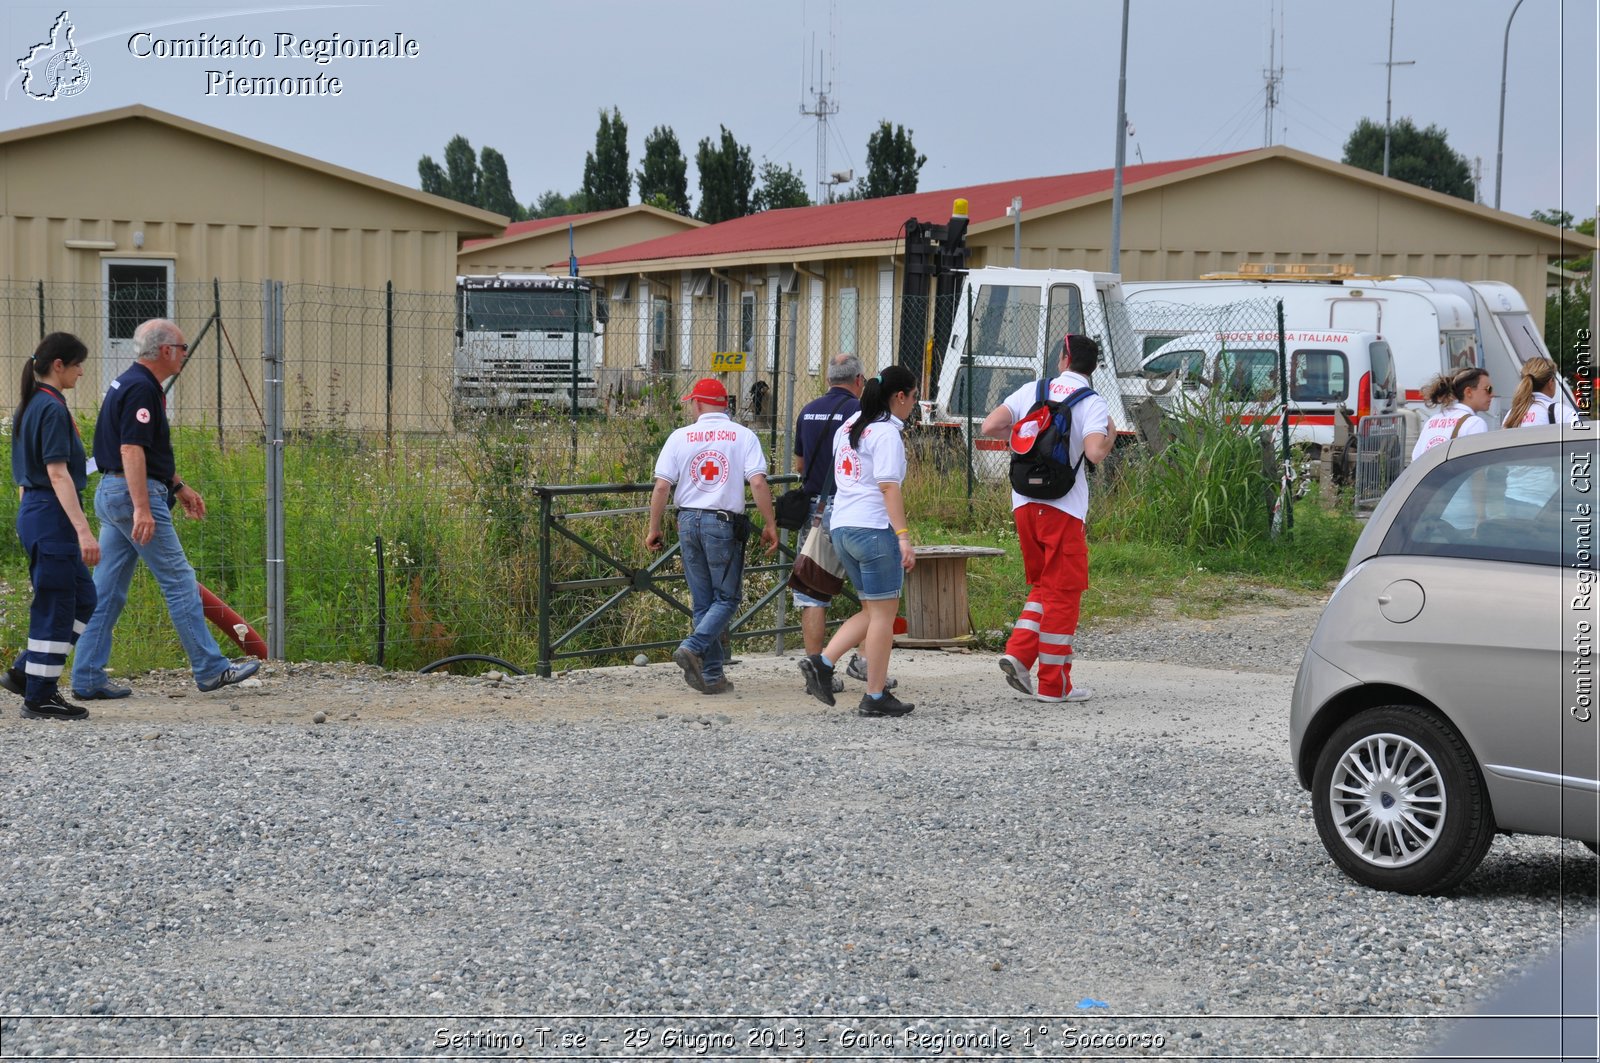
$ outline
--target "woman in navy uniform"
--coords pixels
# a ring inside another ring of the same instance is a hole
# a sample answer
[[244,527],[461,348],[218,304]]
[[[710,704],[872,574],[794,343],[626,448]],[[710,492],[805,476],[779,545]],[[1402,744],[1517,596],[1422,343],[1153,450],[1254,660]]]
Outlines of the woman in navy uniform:
[[66,700],[57,689],[65,660],[94,611],[97,594],[87,565],[98,563],[101,550],[81,507],[80,494],[86,483],[86,453],[64,395],[82,377],[88,348],[75,336],[61,331],[45,336],[22,372],[19,404],[13,417],[12,475],[23,492],[17,518],[17,533],[28,554],[33,589],[27,648],[12,667],[0,675],[0,686],[24,697],[23,717],[74,721],[88,717],[87,710]]

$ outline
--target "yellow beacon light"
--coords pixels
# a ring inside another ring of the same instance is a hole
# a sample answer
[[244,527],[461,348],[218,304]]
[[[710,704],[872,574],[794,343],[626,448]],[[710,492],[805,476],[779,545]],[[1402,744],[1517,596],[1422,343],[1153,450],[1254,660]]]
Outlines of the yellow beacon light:
[[968,201],[963,198],[957,198],[954,202],[952,210],[952,216],[967,217],[969,213],[969,208]]

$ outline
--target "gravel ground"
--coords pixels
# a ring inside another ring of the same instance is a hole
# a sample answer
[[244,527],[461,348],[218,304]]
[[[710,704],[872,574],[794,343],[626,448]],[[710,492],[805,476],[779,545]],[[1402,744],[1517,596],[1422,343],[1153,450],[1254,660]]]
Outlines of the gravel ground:
[[136,677],[137,695],[76,726],[24,721],[4,705],[4,805],[0,812],[1,1057],[488,1057],[653,1056],[657,1058],[1035,1055],[1112,1058],[1413,1057],[1509,973],[1593,917],[1597,863],[1586,850],[1544,839],[1498,839],[1481,868],[1452,898],[1409,898],[1356,887],[1330,864],[1287,763],[1286,700],[1318,606],[1308,602],[1215,621],[1157,621],[1085,631],[1075,676],[1098,694],[1071,708],[1021,700],[1001,682],[992,655],[898,651],[892,668],[918,711],[901,721],[863,720],[850,713],[858,683],[830,710],[803,696],[793,661],[750,655],[730,671],[737,690],[713,699],[690,692],[670,664],[576,672],[552,680],[400,675],[347,666],[271,666],[254,685],[202,696],[175,673]]

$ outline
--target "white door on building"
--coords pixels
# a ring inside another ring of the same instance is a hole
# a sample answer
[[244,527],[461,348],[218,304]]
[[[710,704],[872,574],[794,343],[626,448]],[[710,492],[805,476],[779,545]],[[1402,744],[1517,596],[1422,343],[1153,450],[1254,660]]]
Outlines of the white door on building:
[[[107,258],[102,260],[102,273],[104,314],[99,389],[101,393],[133,362],[132,336],[138,325],[151,318],[174,318],[174,261],[158,259],[125,259]],[[179,322],[186,328],[191,342],[200,322]]]

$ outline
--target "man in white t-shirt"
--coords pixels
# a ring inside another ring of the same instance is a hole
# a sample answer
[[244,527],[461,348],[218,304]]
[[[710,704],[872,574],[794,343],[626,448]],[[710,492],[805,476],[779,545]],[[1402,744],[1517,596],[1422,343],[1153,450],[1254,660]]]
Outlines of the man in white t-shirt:
[[[1073,687],[1070,677],[1073,649],[1082,593],[1088,587],[1088,553],[1084,528],[1088,507],[1087,468],[1080,467],[1073,487],[1060,498],[1040,500],[1012,492],[1013,514],[1030,592],[1000,660],[1001,669],[1012,688],[1046,702],[1085,701],[1090,695],[1088,688]],[[1104,399],[1094,393],[1073,406],[1068,461],[1102,462],[1112,449],[1116,430]],[[1049,382],[1048,400],[1060,402],[1081,388],[1088,388],[1100,358],[1099,344],[1087,336],[1073,334],[1064,338],[1059,363],[1060,374]],[[982,435],[995,439],[1010,439],[1012,425],[1024,418],[1038,399],[1038,382],[1030,382],[1013,392],[983,420]],[[1038,664],[1037,684],[1031,671]]]
[[751,525],[744,511],[746,481],[764,522],[760,536],[768,554],[777,548],[776,524],[764,453],[757,434],[727,416],[728,395],[723,384],[715,378],[702,378],[684,398],[695,422],[671,433],[656,462],[645,547],[653,552],[663,548],[662,520],[670,491],[675,502],[684,573],[692,598],[694,628],[672,655],[690,686],[710,695],[732,690],[723,672],[722,636],[741,600],[745,545]]

